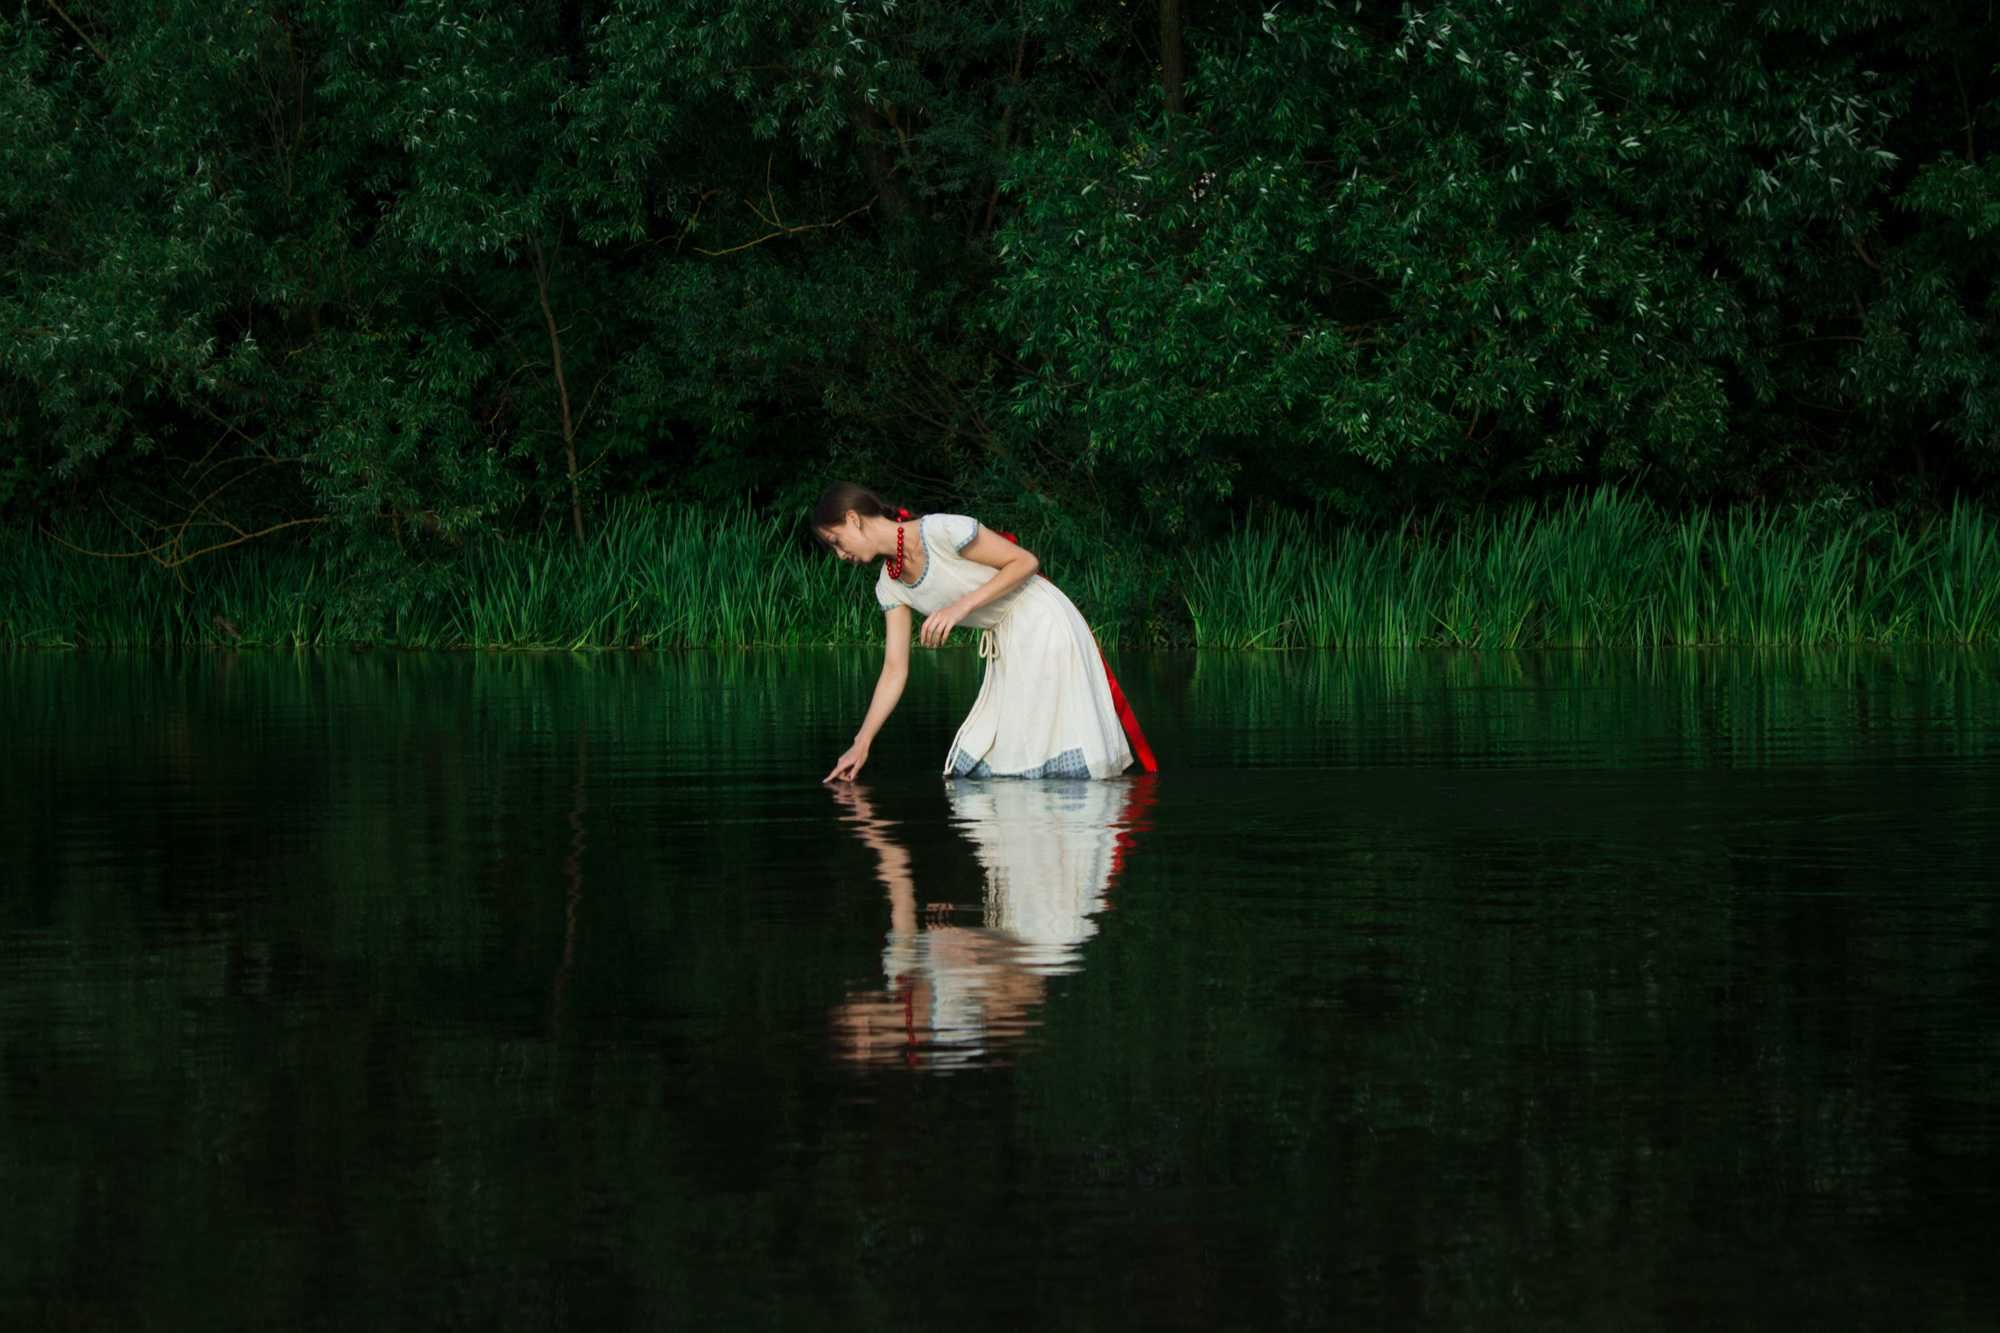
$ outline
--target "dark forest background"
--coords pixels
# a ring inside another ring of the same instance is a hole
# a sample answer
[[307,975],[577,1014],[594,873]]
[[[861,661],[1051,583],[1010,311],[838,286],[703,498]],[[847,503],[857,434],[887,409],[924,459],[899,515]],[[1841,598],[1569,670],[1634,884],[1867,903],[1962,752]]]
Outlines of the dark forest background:
[[2000,316],[1994,301],[2000,38],[1990,3],[1849,0],[1383,3],[1025,0],[299,0],[14,0],[0,27],[0,517],[11,528],[119,532],[118,547],[174,561],[255,539],[416,564],[478,532],[590,530],[627,497],[795,512],[832,476],[862,478],[916,506],[966,508],[1027,527],[1106,526],[1161,549],[1228,530],[1245,510],[1295,508],[1332,522],[1383,524],[1615,484],[1668,509],[1749,502],[1924,512],[1991,493],[2000,452]]

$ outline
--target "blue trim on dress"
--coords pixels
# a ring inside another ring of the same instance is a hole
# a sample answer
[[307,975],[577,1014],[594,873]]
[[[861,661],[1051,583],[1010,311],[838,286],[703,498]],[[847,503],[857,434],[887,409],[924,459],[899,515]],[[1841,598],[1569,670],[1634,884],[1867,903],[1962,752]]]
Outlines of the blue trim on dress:
[[996,775],[986,759],[973,757],[960,749],[953,750],[948,767],[953,777],[988,778],[997,776],[1024,779],[1069,778],[1090,778],[1088,762],[1081,747],[1073,747],[1030,769],[1017,773]]
[[972,520],[972,526],[971,531],[965,539],[957,544],[956,549],[960,554],[975,540],[980,529],[980,525],[977,520]]

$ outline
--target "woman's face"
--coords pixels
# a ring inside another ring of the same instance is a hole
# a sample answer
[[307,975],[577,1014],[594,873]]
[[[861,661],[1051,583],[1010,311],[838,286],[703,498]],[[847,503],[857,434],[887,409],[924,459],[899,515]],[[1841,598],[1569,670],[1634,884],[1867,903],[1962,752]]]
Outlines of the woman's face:
[[842,561],[849,563],[864,564],[872,557],[864,550],[859,518],[853,511],[849,511],[841,525],[819,529],[819,535]]

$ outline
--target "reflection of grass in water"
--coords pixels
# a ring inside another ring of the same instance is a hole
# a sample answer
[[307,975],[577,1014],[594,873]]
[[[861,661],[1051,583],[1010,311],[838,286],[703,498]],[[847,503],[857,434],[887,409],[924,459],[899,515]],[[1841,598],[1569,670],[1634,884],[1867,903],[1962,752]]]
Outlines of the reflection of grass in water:
[[1897,649],[1849,646],[1826,648],[1643,649],[1509,652],[1369,649],[1338,653],[1269,654],[1203,653],[1195,655],[1194,689],[1203,698],[1225,700],[1238,755],[1248,762],[1319,742],[1381,750],[1415,744],[1425,751],[1565,753],[1611,766],[1676,754],[1701,763],[1726,755],[1730,762],[1841,760],[1872,752],[1884,742],[1870,724],[1886,727],[1902,753],[1985,754],[1993,748],[1990,697],[2000,664],[1990,651],[1916,647]]
[[[530,897],[561,878],[500,853],[527,832],[535,845],[567,846],[578,746],[590,743],[592,772],[634,782],[630,795],[597,799],[598,816],[622,800],[642,818],[681,821],[696,847],[754,853],[764,832],[712,795],[715,771],[763,766],[782,756],[788,769],[769,780],[811,792],[868,696],[873,665],[853,654],[808,652],[566,657],[387,653],[307,655],[193,653],[177,656],[0,656],[0,729],[17,737],[14,764],[26,763],[32,737],[62,737],[62,751],[43,760],[69,773],[103,773],[92,797],[142,811],[133,834],[205,859],[229,851],[247,880],[268,878],[294,924],[324,953],[370,972],[408,954],[414,940],[429,954],[465,961],[486,945],[496,898]],[[72,893],[61,900],[80,936],[108,930],[143,951],[133,920],[176,886],[178,857],[163,854],[116,869],[117,894]],[[229,793],[228,819],[247,792],[311,812],[309,846],[266,847],[247,823],[240,850],[215,845],[200,793]],[[939,688],[967,698],[976,661],[926,654],[913,665],[912,702]],[[30,822],[44,805],[0,801],[0,846],[46,848],[57,835]],[[877,746],[886,761],[922,737],[913,727]],[[670,883],[657,902],[665,910],[686,897]],[[705,877],[707,852],[686,870],[690,884]],[[162,782],[161,788],[120,786],[132,774]],[[538,812],[524,829],[512,826],[522,811]],[[54,869],[20,866],[29,881]]]
[[1602,491],[1536,512],[1525,509],[1478,517],[1452,529],[1388,534],[1319,531],[1297,516],[1263,521],[1188,557],[1182,586],[1196,639],[1205,646],[1257,648],[1454,646],[1491,648],[1722,644],[1987,643],[2000,640],[2000,522],[1963,504],[1941,519],[1909,528],[1878,514],[1834,521],[1807,511],[1737,511],[1669,518],[1644,501]]

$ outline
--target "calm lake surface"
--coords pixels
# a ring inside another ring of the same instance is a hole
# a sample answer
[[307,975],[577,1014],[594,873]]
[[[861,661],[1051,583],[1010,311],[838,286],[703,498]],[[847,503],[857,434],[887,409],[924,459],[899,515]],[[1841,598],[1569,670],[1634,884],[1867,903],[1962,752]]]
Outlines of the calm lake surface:
[[866,652],[611,658],[360,655],[0,656],[0,1328],[160,1328],[1995,1328],[2000,1207],[2000,658],[1974,653],[1347,654],[1305,657],[1120,655],[1115,663],[1166,769],[1157,779],[1095,784],[948,783],[935,775],[980,667],[971,648],[919,655],[909,693],[855,792],[819,787],[865,707],[875,660]]

